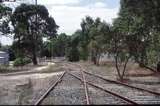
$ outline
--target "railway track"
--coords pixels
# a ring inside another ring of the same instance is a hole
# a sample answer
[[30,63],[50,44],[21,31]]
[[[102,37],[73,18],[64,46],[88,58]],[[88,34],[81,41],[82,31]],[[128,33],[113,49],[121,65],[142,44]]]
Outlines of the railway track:
[[[137,87],[124,83],[117,81],[111,80],[104,78],[101,76],[97,75],[84,71],[86,69],[83,69],[83,71],[86,75],[84,76],[86,76],[86,80],[91,82],[94,83],[101,83],[101,87],[103,88],[107,88],[105,89],[110,90],[115,92],[119,95],[120,95],[124,97],[126,97],[131,100],[134,101],[139,104],[160,104],[160,93],[158,92],[153,91],[146,89]],[[125,93],[127,92],[131,93],[129,94]]]
[[[136,87],[123,83],[117,81],[111,80],[104,78],[101,76],[97,75],[87,72],[86,71],[81,65],[75,64],[72,65],[77,65],[75,66],[79,67],[80,71],[76,71],[75,74],[73,71],[69,71],[68,69],[60,76],[54,84],[50,86],[46,92],[40,97],[34,105],[39,105],[46,99],[50,92],[52,92],[54,89],[58,84],[59,83],[66,83],[62,81],[62,78],[69,75],[78,80],[83,84],[83,91],[84,97],[80,98],[82,99],[85,98],[85,102],[84,103],[88,105],[93,104],[94,104],[93,99],[92,101],[93,96],[91,96],[92,91],[91,93],[90,89],[95,88],[96,90],[100,90],[107,94],[109,94],[117,99],[118,99],[122,102],[125,102],[125,104],[130,104],[134,105],[143,104],[142,102],[144,102],[140,96],[135,96],[137,99],[123,95],[123,93],[119,92],[119,91],[126,90],[127,93],[129,88],[133,93],[135,92],[139,92],[143,94],[144,92],[149,94],[148,96],[144,96],[144,94],[142,97],[148,97],[148,103],[149,101],[150,103],[150,95],[153,95],[157,97],[158,97],[153,104],[155,103],[156,105],[156,101],[160,100],[160,93],[156,92],[141,88]],[[109,88],[111,85],[115,87],[117,87],[116,89],[120,87],[122,87],[122,89],[118,91],[117,91],[115,90],[115,91]],[[106,87],[106,85],[108,86],[109,84],[109,87]],[[151,99],[152,101],[154,97]],[[146,100],[147,100],[146,98],[143,99]],[[79,86],[81,86],[80,83]],[[69,65],[71,64],[66,64]],[[108,104],[110,103],[105,103]],[[158,103],[160,103],[159,101]]]
[[56,81],[55,83],[51,85],[45,93],[38,99],[34,105],[38,105],[47,97],[45,96],[49,96],[48,95],[51,91],[51,89],[52,91],[55,87],[61,80],[66,73],[66,70]]

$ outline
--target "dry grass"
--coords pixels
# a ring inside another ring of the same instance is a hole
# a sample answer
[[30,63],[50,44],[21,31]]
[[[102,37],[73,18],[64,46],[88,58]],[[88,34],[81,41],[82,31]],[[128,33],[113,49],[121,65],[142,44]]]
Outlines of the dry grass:
[[42,70],[41,69],[41,73],[46,73],[57,72],[65,70],[58,64],[53,64],[55,65],[51,64],[49,65],[48,66],[48,67]]
[[[139,67],[139,65],[135,63],[131,62],[130,61],[127,65],[126,70],[125,77],[131,77],[129,76],[135,77],[139,77],[152,76],[156,74],[156,73],[153,72],[145,68],[143,68]],[[114,62],[112,61],[105,61],[107,62],[102,62],[101,61],[100,66],[96,66],[93,64],[89,62],[87,62],[83,63],[84,66],[91,70],[101,70],[106,72],[106,74],[115,75],[117,75],[117,73]],[[120,69],[123,69],[123,67],[120,67]]]

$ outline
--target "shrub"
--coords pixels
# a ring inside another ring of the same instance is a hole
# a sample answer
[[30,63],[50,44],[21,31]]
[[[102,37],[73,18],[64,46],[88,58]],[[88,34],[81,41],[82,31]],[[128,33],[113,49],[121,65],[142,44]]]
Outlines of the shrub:
[[69,60],[69,61],[74,62],[79,61],[79,52],[77,48],[75,47],[76,48],[70,47],[72,48],[69,48],[68,52],[68,56],[67,56]]
[[23,66],[31,62],[32,61],[28,58],[19,58],[15,59],[15,60],[13,64],[13,66]]
[[27,64],[32,62],[31,59],[27,58],[23,58],[24,65],[25,64]]

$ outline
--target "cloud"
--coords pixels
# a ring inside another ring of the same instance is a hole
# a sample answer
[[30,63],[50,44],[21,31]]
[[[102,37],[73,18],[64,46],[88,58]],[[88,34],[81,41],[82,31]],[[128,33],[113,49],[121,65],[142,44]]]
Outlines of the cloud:
[[112,23],[112,19],[117,17],[117,15],[119,8],[107,9],[109,8],[99,8],[103,6],[99,6],[94,8],[90,8],[90,6],[80,7],[64,6],[53,6],[55,7],[51,7],[53,8],[49,10],[50,13],[54,18],[56,22],[60,27],[58,32],[60,32],[58,33],[64,32],[68,34],[72,34],[73,33],[79,28],[80,28],[80,23],[83,17],[84,18],[88,15],[93,17],[94,18],[99,17],[103,20],[104,20],[109,23]]
[[39,0],[38,3],[38,4],[51,5],[49,4],[54,5],[60,5],[73,4],[77,4],[81,1],[77,0]]
[[[101,1],[96,2],[87,4],[88,5],[78,5],[80,4],[84,4],[79,2],[81,2],[81,0],[38,0],[38,4],[42,4],[46,6],[47,7],[50,14],[55,20],[56,22],[60,27],[58,31],[58,33],[63,33],[63,32],[71,35],[72,34],[78,29],[80,29],[80,24],[83,18],[88,15],[93,17],[94,18],[99,17],[103,20],[104,20],[109,23],[112,23],[113,19],[117,17],[118,16],[119,6],[119,5],[115,8],[108,8],[107,4]],[[33,4],[34,2],[34,0],[30,0],[32,1]],[[6,42],[9,39],[5,39]],[[2,41],[3,43],[3,40]]]
[[105,3],[101,2],[98,2],[94,3],[93,7],[96,8],[103,8],[107,6]]

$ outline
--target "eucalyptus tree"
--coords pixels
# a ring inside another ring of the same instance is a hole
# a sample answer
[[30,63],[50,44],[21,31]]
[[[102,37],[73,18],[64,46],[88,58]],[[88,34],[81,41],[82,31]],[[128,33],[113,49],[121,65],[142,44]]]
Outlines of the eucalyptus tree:
[[87,16],[82,20],[81,24],[81,28],[80,41],[79,47],[81,48],[80,50],[80,54],[84,54],[80,56],[84,56],[85,58],[82,57],[83,60],[88,59],[89,56],[92,62],[94,62],[94,64],[99,65],[99,61],[102,54],[106,52],[107,46],[108,44],[109,46],[109,41],[111,37],[110,36],[110,25],[105,22],[106,21],[101,21],[101,19],[99,18],[93,19],[92,17],[88,16]]
[[80,56],[81,56],[80,52],[84,52],[79,50],[81,49],[79,45],[81,41],[81,36],[82,38],[81,34],[81,30],[77,30],[70,38],[68,43],[66,53],[66,57],[67,57],[69,61],[74,62],[75,61],[79,61],[80,60]]
[[83,55],[80,56],[84,56],[82,58],[83,60],[87,60],[89,55],[88,45],[90,41],[89,32],[94,23],[94,21],[92,17],[88,16],[86,16],[83,20],[82,18],[81,27],[82,35],[81,33],[82,38],[81,36],[81,43],[80,41],[81,45],[80,43],[81,47],[81,50]]
[[111,32],[112,35],[111,38],[109,46],[108,53],[113,56],[115,64],[116,70],[118,74],[118,76],[121,82],[122,81],[123,81],[125,74],[128,62],[129,62],[129,59],[131,59],[132,55],[130,54],[129,49],[127,43],[127,39],[126,39],[127,37],[125,36],[128,36],[122,33],[117,29],[114,27],[112,27]]
[[15,35],[14,36],[14,44],[17,45],[16,47],[18,50],[20,52],[31,58],[34,65],[38,64],[37,63],[37,54],[40,49],[42,45],[42,38],[45,37],[51,37],[56,36],[56,31],[58,27],[55,22],[53,18],[49,16],[48,10],[44,6],[40,5],[32,5],[22,4],[16,8],[13,14],[11,19],[14,30]]
[[94,20],[94,24],[91,28],[89,32],[90,40],[89,45],[88,45],[91,57],[91,61],[95,62],[94,63],[94,64],[99,65],[99,61],[101,56],[102,56],[102,54],[106,53],[107,47],[109,45],[109,41],[111,37],[109,36],[111,36],[110,33],[110,25],[108,24],[104,21],[103,22],[99,19],[101,18],[97,18]]
[[70,36],[69,36],[64,33],[60,33],[62,34],[57,35],[57,37],[51,39],[49,43],[48,44],[48,49],[50,53],[51,51],[52,55],[52,56],[57,57],[55,56],[60,57],[61,57],[66,55],[66,51],[68,47],[68,43],[70,42]]
[[[118,74],[120,80],[122,81],[125,75],[126,70],[129,59],[131,59],[133,54],[137,54],[136,50],[138,50],[137,47],[138,40],[139,38],[141,43],[141,36],[136,36],[135,28],[138,28],[134,25],[138,23],[136,21],[135,23],[136,17],[131,15],[126,7],[125,0],[121,0],[120,5],[121,3],[121,5],[118,18],[115,19],[113,23],[113,25],[111,29],[111,37],[109,50],[108,52],[113,55],[115,63],[116,70]],[[139,45],[138,45],[139,47],[141,46]]]
[[[156,64],[159,63],[160,59],[159,57],[160,51],[159,47],[160,39],[159,41],[160,21],[160,14],[159,16],[160,10],[159,11],[160,5],[160,1],[158,0],[121,0],[121,7],[123,7],[123,10],[127,11],[127,15],[122,17],[130,16],[133,20],[132,24],[129,25],[131,30],[128,32],[133,36],[128,37],[128,39],[132,39],[132,48],[135,48],[130,50],[133,54],[135,58],[136,62],[138,62],[140,65],[145,67],[151,70],[156,70],[151,68],[152,66],[156,67]],[[121,12],[122,14],[125,12]]]

